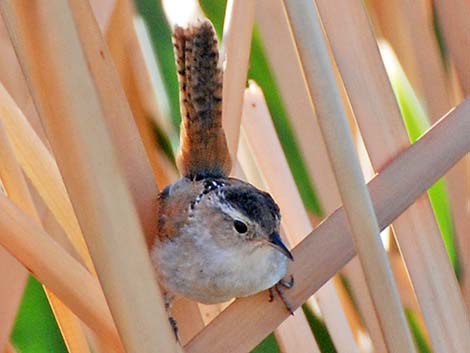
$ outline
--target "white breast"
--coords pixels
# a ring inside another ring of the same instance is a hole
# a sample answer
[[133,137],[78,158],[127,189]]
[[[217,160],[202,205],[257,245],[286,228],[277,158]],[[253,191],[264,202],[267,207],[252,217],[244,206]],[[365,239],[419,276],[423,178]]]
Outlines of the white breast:
[[235,297],[247,296],[261,291],[270,288],[286,275],[288,258],[270,246],[252,241],[245,240],[238,246],[225,247],[219,243],[214,242],[211,236],[202,231],[197,238],[186,236],[179,236],[169,241],[155,244],[151,254],[153,262],[158,271],[164,286],[171,291],[202,303],[210,304],[223,302]]

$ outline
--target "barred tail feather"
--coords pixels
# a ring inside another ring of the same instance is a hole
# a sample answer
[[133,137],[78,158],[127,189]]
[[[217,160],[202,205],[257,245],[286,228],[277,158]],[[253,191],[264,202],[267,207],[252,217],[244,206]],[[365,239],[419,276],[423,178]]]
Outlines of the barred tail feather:
[[182,119],[180,136],[181,148],[178,158],[178,166],[182,175],[192,178],[211,176],[219,177],[228,175],[231,168],[231,162],[226,140],[222,125],[222,71],[219,65],[219,55],[215,33],[212,24],[207,20],[191,25],[187,28],[175,27],[173,38],[180,88],[180,98]]

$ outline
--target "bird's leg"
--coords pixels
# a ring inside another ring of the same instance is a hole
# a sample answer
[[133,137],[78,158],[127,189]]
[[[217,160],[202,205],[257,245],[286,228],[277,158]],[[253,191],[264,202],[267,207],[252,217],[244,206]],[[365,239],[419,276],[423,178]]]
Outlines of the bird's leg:
[[171,316],[169,316],[168,319],[171,327],[172,327],[174,335],[175,335],[177,341],[179,342],[178,325],[176,320]]
[[269,302],[272,302],[274,300],[275,294],[274,290],[274,286],[270,288],[269,289]]
[[284,293],[285,289],[290,289],[293,287],[294,283],[294,277],[291,275],[289,280],[282,279],[272,287],[269,290],[269,300],[271,303],[274,299],[275,295],[275,293],[277,293],[279,297],[291,315],[295,315],[292,307],[288,301]]
[[171,312],[171,308],[174,297],[172,295],[165,291],[163,297],[164,295],[164,302],[165,308],[167,312],[168,318],[170,325],[172,328],[177,341],[179,341],[178,328],[177,321],[172,317]]

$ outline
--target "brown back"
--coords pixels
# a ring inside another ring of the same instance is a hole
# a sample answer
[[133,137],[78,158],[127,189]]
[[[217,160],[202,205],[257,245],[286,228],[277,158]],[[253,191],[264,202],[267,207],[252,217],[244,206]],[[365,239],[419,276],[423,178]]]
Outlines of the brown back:
[[180,96],[182,120],[180,133],[181,149],[177,160],[179,169],[182,175],[191,178],[197,178],[209,176],[219,177],[228,175],[231,168],[231,162],[224,133],[222,127],[222,71],[219,65],[219,55],[215,33],[212,24],[206,20],[191,25],[187,28],[176,27],[173,37],[180,88]]

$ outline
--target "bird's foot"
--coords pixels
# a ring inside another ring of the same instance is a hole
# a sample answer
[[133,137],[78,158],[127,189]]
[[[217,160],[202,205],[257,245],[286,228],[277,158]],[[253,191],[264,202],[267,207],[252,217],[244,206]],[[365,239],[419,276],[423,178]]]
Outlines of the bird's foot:
[[292,274],[289,279],[290,280],[282,279],[272,287],[269,290],[269,302],[273,301],[276,293],[284,304],[286,308],[292,316],[293,314],[294,316],[294,311],[291,305],[288,301],[284,293],[286,289],[291,289],[294,285],[294,278]]
[[289,289],[293,288],[294,284],[294,278],[291,274],[289,280],[283,278],[277,283],[279,284],[283,287],[287,289]]
[[177,342],[179,342],[178,325],[176,319],[173,318],[171,314],[171,309],[174,298],[174,295],[171,294],[166,291],[164,291],[163,295],[165,308],[167,313],[169,322],[175,336]]
[[177,341],[179,342],[178,325],[176,320],[171,316],[169,316],[168,319],[173,330],[173,332],[175,336]]

